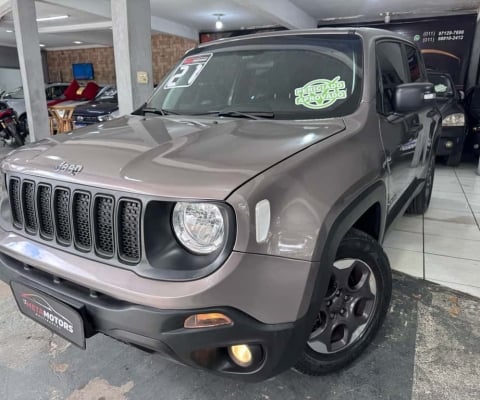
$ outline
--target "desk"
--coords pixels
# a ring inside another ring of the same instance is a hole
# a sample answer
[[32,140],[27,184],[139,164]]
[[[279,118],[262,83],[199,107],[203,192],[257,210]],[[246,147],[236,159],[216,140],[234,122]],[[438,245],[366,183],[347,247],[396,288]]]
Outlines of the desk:
[[[64,133],[69,132],[73,130],[73,123],[72,116],[76,105],[64,105],[60,103],[54,106],[49,107],[48,109],[56,123],[56,129],[57,133]],[[54,126],[51,122],[50,126],[51,134],[54,135]]]

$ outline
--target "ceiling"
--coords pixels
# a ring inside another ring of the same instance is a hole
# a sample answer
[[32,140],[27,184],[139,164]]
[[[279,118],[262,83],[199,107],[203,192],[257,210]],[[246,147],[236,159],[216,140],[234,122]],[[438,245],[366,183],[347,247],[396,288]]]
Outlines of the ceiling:
[[461,13],[476,12],[480,6],[480,0],[367,0],[338,0],[334,2],[323,2],[316,0],[292,0],[290,1],[315,18],[320,22],[340,22],[355,21],[353,22],[363,21],[368,22],[382,19],[381,14],[386,12],[390,12],[392,16],[392,20],[396,19],[415,18],[426,16],[432,16],[445,15],[455,13]]
[[[385,12],[391,12],[391,20],[476,12],[480,6],[480,0],[337,0],[333,2],[313,0],[176,0],[151,0],[152,31],[165,32],[191,38],[198,38],[198,32],[215,30],[214,26],[216,18],[214,14],[223,14],[224,30],[237,30],[246,28],[282,25],[289,27],[300,26],[304,23],[311,27],[314,23],[325,24],[381,21]],[[112,46],[112,37],[110,15],[110,0],[36,0],[35,4],[38,18],[62,15],[69,15],[68,19],[38,22],[40,41],[47,50],[85,46]],[[8,12],[0,20],[0,45],[15,46],[15,34],[6,30],[13,30],[12,14]],[[10,0],[0,0],[0,16],[2,7],[7,8]],[[83,42],[76,45],[75,41]],[[289,23],[289,17],[293,22]]]

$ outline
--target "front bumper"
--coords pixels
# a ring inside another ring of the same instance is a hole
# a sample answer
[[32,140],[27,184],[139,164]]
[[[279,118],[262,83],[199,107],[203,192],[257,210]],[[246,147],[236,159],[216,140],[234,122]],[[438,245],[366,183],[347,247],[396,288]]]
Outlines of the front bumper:
[[451,154],[454,154],[458,151],[462,151],[466,135],[466,131],[464,125],[459,127],[443,127],[442,130],[439,141],[436,154],[438,156],[447,156]]
[[[100,332],[124,342],[146,349],[161,353],[164,357],[188,366],[207,369],[211,372],[222,375],[226,375],[248,381],[259,381],[267,379],[291,367],[295,363],[303,348],[305,334],[307,326],[305,317],[292,323],[274,324],[264,324],[232,307],[219,307],[203,309],[173,310],[162,310],[122,301],[101,293],[92,293],[89,289],[65,280],[59,279],[50,274],[27,265],[4,254],[0,254],[0,278],[7,283],[14,281],[29,286],[55,298],[78,311],[84,320],[86,338]],[[200,329],[185,329],[183,325],[186,318],[191,315],[204,312],[220,312],[229,316],[234,322],[234,326]],[[261,347],[260,355],[250,368],[242,368],[233,363],[228,354],[227,347],[236,344],[247,344]]]

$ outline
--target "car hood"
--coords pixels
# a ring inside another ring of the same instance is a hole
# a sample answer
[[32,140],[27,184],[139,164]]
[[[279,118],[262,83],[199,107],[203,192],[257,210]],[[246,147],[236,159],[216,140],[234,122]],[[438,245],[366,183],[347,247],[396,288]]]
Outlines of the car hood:
[[75,108],[74,115],[91,116],[95,116],[107,114],[117,110],[119,105],[116,103],[104,102],[94,102],[78,106]]
[[[344,120],[300,121],[254,120],[222,118],[158,117],[125,116],[96,126],[84,128],[67,135],[59,135],[21,148],[4,159],[2,166],[5,170],[87,185],[170,198],[224,199],[240,185],[293,154],[345,129]],[[83,166],[82,170],[74,175],[67,172],[55,172],[55,167],[64,162]]]

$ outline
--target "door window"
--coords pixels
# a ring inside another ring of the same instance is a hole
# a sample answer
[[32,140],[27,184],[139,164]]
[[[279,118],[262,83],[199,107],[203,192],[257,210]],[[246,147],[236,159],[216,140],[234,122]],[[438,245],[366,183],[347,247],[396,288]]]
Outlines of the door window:
[[399,42],[382,42],[377,45],[376,51],[377,57],[377,70],[378,74],[377,81],[377,110],[383,114],[389,114],[393,112],[393,100],[395,88],[399,85],[409,82],[409,73],[406,69],[406,64],[404,61],[402,46]]
[[408,63],[410,78],[411,82],[419,82],[424,80],[422,67],[421,66],[419,54],[417,49],[409,45],[405,45],[407,59]]

